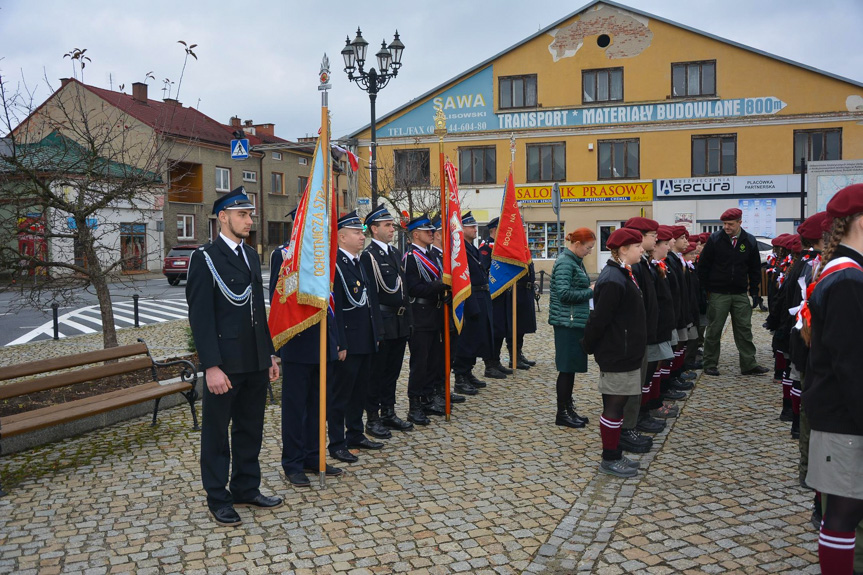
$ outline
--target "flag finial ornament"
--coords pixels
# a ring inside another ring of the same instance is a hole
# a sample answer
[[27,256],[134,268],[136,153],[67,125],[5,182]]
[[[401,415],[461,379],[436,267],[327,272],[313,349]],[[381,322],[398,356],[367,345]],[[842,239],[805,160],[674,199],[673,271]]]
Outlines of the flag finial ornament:
[[446,116],[442,109],[438,108],[435,114],[434,119],[434,123],[435,127],[434,132],[442,140],[447,133],[446,122]]
[[318,89],[322,91],[328,90],[332,87],[329,83],[330,77],[330,66],[328,57],[325,52],[323,57],[319,74],[319,78],[320,82]]

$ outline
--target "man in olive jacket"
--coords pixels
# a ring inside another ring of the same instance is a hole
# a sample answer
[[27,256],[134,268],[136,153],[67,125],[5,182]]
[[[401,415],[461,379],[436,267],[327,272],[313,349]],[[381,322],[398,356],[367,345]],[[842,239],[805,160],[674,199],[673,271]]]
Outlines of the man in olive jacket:
[[761,263],[757,243],[754,237],[742,228],[742,210],[733,207],[722,214],[723,229],[713,233],[708,240],[701,255],[697,269],[700,282],[709,294],[707,314],[708,323],[704,338],[704,373],[713,376],[720,375],[717,368],[720,351],[720,340],[727,316],[731,315],[733,333],[739,356],[739,365],[743,375],[760,375],[767,372],[766,368],[758,365],[755,357],[756,349],[752,341],[751,318],[753,308],[747,295],[747,289],[756,306],[760,302]]

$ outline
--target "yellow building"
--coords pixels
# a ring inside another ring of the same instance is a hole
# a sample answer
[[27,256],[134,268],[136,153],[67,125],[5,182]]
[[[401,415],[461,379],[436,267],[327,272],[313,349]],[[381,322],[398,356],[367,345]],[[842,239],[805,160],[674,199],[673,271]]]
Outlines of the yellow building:
[[[809,161],[863,159],[863,84],[778,57],[613,2],[595,1],[381,118],[377,123],[379,173],[390,172],[391,178],[382,178],[381,195],[402,193],[401,187],[434,190],[438,185],[438,142],[432,127],[435,110],[442,107],[448,119],[445,152],[458,167],[464,209],[471,209],[481,223],[497,216],[510,160],[510,137],[515,135],[514,177],[537,269],[550,270],[559,242],[551,200],[552,184],[559,183],[562,201],[560,216],[563,231],[585,226],[594,230],[601,244],[585,262],[589,271],[597,271],[608,258],[603,239],[629,217],[644,214],[666,224],[682,223],[695,233],[716,229],[720,213],[729,207],[744,207],[744,226],[755,234],[768,237],[792,230],[801,216],[801,157]],[[367,127],[353,134],[360,154],[367,161],[371,130]],[[368,182],[360,182],[359,196],[369,195]]]

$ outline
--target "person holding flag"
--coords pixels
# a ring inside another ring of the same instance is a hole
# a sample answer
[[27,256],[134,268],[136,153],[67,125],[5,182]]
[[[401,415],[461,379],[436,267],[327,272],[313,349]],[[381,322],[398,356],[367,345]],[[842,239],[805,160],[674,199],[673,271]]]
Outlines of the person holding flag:
[[477,236],[478,230],[477,222],[469,210],[460,218],[464,236],[464,249],[466,254],[471,285],[471,295],[465,300],[464,313],[464,325],[458,340],[453,368],[457,387],[471,386],[475,388],[485,388],[487,384],[473,375],[472,370],[478,357],[490,357],[493,339],[491,317],[492,312],[489,291],[488,279],[480,261],[480,255],[473,243]]
[[[492,354],[484,359],[485,367],[485,377],[496,379],[505,379],[506,375],[512,374],[513,370],[501,364],[500,354],[503,343],[507,338],[507,306],[505,297],[500,297],[492,300],[493,332]],[[494,243],[497,233],[499,218],[495,217],[487,223],[488,237],[482,241],[478,249],[481,257],[481,261],[486,274],[490,273]]]
[[[440,214],[434,218],[433,223],[435,230],[433,238],[433,244],[430,250],[437,259],[442,262],[444,261],[443,250],[442,224]],[[445,400],[446,370],[439,370],[435,384],[433,401],[441,408],[445,410]],[[450,340],[450,364],[455,356],[455,350],[459,335],[459,328],[455,322],[456,312],[454,309],[454,313],[448,318],[444,318],[444,322],[449,322]],[[465,396],[453,393],[450,393],[450,399],[451,403],[464,403],[466,400]]]

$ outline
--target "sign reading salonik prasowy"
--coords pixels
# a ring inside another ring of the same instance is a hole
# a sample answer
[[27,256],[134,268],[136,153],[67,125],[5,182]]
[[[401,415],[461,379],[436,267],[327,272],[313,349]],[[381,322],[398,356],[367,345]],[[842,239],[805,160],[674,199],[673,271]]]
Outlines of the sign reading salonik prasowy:
[[494,112],[494,81],[493,66],[489,66],[435,96],[403,115],[378,127],[378,137],[385,138],[432,135],[434,131],[433,118],[438,109],[442,109],[447,118],[447,130],[455,133],[526,129],[598,126],[618,124],[700,120],[745,117],[776,114],[788,105],[781,100],[771,96],[714,100],[584,107],[549,110],[543,109]]

